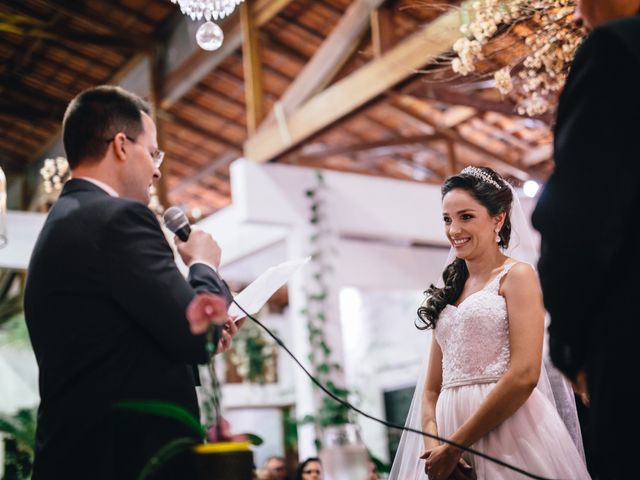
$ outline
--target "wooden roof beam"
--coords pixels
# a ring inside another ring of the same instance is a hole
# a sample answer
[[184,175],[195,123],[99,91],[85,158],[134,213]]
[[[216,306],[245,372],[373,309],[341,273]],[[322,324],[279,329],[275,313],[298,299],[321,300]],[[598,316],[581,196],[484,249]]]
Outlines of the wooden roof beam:
[[218,170],[229,165],[234,160],[238,158],[238,152],[228,152],[223,154],[214,160],[206,167],[200,170],[194,174],[181,180],[180,182],[170,189],[169,194],[172,195],[176,195],[181,193],[192,185],[201,181],[213,175],[215,175]]
[[264,116],[264,112],[265,108],[264,103],[262,70],[261,65],[260,50],[257,27],[253,13],[254,0],[246,0],[240,6],[240,15],[242,35],[243,66],[247,123],[248,136],[256,132]]
[[442,137],[438,135],[420,135],[408,137],[394,137],[389,139],[346,146],[332,147],[320,150],[316,152],[301,155],[299,158],[303,159],[318,158],[323,158],[336,155],[348,155],[361,152],[374,150],[389,147],[428,143],[433,141],[442,140]]
[[512,116],[516,116],[528,118],[535,118],[543,121],[548,125],[552,123],[553,116],[549,114],[545,114],[535,117],[531,117],[525,114],[518,113],[515,104],[506,99],[502,101],[496,101],[483,98],[477,94],[474,94],[469,91],[462,91],[456,88],[435,87],[423,84],[421,85],[409,85],[403,92],[417,97],[434,100],[451,105],[465,106],[473,108],[481,112],[496,112]]
[[465,138],[461,135],[453,128],[449,128],[437,125],[425,116],[422,110],[421,101],[410,96],[393,93],[388,95],[392,100],[391,104],[392,106],[429,124],[433,127],[436,133],[457,144],[466,146],[477,152],[496,160],[511,175],[520,180],[524,181],[530,178],[529,173],[515,166],[510,160],[499,155]]
[[23,36],[43,39],[55,41],[60,43],[71,42],[82,44],[88,44],[122,49],[128,51],[132,50],[139,51],[149,51],[153,45],[135,38],[135,36],[128,38],[122,38],[110,35],[106,35],[76,32],[70,30],[51,27],[26,27],[4,22],[0,22],[0,32],[5,32]]
[[[103,17],[97,18],[86,11],[88,2],[77,0],[49,0],[47,3],[51,5],[56,11],[63,14],[67,17],[82,20],[98,28],[106,31],[103,35],[124,40],[130,40],[140,51],[149,50],[149,48],[138,48],[146,45],[151,46],[159,41],[155,37],[138,32],[134,32],[122,25],[117,25],[108,18]],[[61,33],[58,29],[53,31]],[[131,45],[128,49],[131,50]]]
[[394,11],[387,5],[381,5],[376,10],[372,11],[370,16],[372,44],[373,52],[375,58],[379,58],[391,48],[395,44]]
[[274,125],[270,125],[248,139],[245,145],[245,157],[262,162],[270,161],[316,133],[357,109],[423,68],[441,54],[451,49],[453,44],[460,36],[460,12],[452,11],[441,16],[396,46],[380,58],[372,61],[309,100],[287,117],[284,121]]
[[[331,33],[324,41],[313,56],[298,75],[276,105],[278,115],[287,115],[294,110],[329,83],[352,54],[369,25],[368,16],[385,0],[355,0],[349,7]],[[273,124],[277,112],[272,111],[266,120],[263,127]]]

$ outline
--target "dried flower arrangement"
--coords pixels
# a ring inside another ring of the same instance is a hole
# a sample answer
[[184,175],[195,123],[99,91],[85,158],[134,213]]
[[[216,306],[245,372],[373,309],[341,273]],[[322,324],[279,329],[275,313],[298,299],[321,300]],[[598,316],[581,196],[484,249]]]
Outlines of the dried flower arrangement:
[[[527,35],[522,37],[526,47],[526,55],[513,64],[501,68],[494,73],[495,83],[502,95],[511,95],[515,99],[518,113],[534,116],[547,112],[553,103],[550,99],[559,93],[563,86],[575,53],[584,36],[582,30],[571,22],[576,0],[474,0],[460,5],[462,24],[460,31],[464,36],[453,45],[455,56],[451,63],[453,71],[465,77],[476,71],[477,63],[485,59],[485,49],[496,36],[511,30],[516,25],[525,24]],[[511,76],[517,71],[516,78]]]

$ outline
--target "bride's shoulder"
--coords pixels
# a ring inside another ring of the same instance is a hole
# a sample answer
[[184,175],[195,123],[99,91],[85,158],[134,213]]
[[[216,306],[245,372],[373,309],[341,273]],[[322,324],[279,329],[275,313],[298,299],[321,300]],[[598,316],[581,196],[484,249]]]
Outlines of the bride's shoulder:
[[502,283],[503,288],[511,286],[518,288],[519,287],[538,284],[538,277],[536,271],[532,265],[528,263],[509,258],[507,264],[508,268],[508,272],[505,276]]

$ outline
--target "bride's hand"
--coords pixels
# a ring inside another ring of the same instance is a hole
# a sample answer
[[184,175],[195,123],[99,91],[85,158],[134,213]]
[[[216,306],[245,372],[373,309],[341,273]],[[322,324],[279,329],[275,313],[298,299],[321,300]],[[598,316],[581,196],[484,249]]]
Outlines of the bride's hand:
[[428,476],[430,480],[447,480],[453,473],[457,466],[461,456],[461,450],[446,444],[427,450],[421,457],[425,462],[425,472]]

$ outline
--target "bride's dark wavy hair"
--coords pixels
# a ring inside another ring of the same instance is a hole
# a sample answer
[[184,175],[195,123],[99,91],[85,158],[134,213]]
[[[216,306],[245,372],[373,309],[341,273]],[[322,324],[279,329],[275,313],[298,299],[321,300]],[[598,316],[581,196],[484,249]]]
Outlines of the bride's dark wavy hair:
[[[485,179],[467,173],[463,173],[447,178],[442,187],[442,198],[451,191],[457,189],[465,190],[476,200],[486,208],[492,217],[504,212],[506,213],[504,224],[498,234],[500,238],[499,247],[507,249],[511,235],[511,225],[510,216],[513,197],[512,190],[504,179],[490,168],[482,167],[476,167],[494,181],[500,188]],[[422,330],[435,327],[441,311],[449,304],[455,304],[462,292],[469,273],[464,260],[457,258],[446,267],[442,275],[444,286],[440,289],[433,284],[425,291],[426,299],[417,311],[416,327]]]

